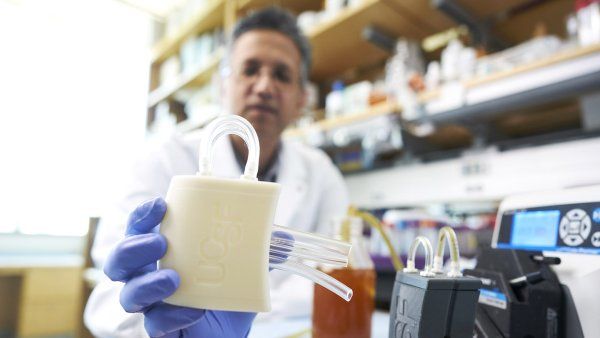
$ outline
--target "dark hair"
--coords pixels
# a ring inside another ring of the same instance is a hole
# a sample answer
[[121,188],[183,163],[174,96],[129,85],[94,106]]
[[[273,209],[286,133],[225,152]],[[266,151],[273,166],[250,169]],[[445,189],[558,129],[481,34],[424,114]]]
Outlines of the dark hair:
[[236,25],[231,36],[230,49],[237,39],[245,33],[250,31],[263,29],[276,31],[290,38],[299,51],[301,58],[301,80],[304,85],[308,79],[308,75],[311,64],[311,51],[308,41],[297,25],[295,16],[288,11],[276,6],[272,6],[261,10],[255,11],[246,17],[241,19]]

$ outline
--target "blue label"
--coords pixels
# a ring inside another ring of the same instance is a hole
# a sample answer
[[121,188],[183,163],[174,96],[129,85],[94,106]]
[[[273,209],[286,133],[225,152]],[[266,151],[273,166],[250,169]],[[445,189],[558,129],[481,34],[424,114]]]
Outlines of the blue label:
[[503,293],[495,291],[485,289],[481,289],[479,298],[478,302],[484,304],[498,308],[503,309],[507,309],[507,297]]
[[507,300],[506,296],[502,293],[501,292],[493,291],[485,289],[481,289],[480,292],[483,295],[503,301],[505,301]]

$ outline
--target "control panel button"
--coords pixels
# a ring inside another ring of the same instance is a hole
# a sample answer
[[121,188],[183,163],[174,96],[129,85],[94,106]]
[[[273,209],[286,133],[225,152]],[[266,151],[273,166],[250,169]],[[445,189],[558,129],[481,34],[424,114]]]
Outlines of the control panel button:
[[592,216],[593,221],[597,223],[600,223],[600,208],[595,208],[597,209],[594,209]]
[[578,235],[570,235],[563,239],[566,244],[570,246],[575,246],[580,245],[584,241],[582,237]]
[[581,236],[585,239],[587,239],[590,234],[591,230],[591,220],[589,216],[587,214],[581,222]]
[[600,247],[600,231],[598,231],[594,233],[591,238],[591,242],[594,247]]
[[561,220],[559,227],[559,235],[566,245],[571,246],[577,246],[583,243],[588,237],[591,231],[591,220],[588,214],[583,209],[572,209],[566,213]]
[[585,211],[581,209],[573,209],[568,212],[567,211],[566,217],[570,220],[574,221],[581,220],[587,215]]
[[563,217],[560,224],[559,229],[559,236],[563,239],[568,236],[569,232],[569,220],[567,217]]

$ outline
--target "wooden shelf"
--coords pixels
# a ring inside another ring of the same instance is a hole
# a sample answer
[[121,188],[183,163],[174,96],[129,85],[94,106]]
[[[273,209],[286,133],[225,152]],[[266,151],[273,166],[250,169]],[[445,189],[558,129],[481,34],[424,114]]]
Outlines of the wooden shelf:
[[291,11],[292,12],[297,14],[301,13],[305,11],[317,11],[321,9],[323,1],[321,0],[253,0],[238,0],[237,10],[242,13],[245,13],[251,10],[273,5],[281,7]]
[[[313,64],[311,79],[318,82],[325,81],[344,76],[349,71],[370,67],[382,63],[391,55],[362,38],[362,30],[371,25],[393,37],[402,37],[419,41],[426,37],[457,25],[443,13],[432,7],[431,2],[423,0],[363,0],[357,4],[343,10],[335,17],[314,27],[307,32],[313,51],[312,56]],[[212,0],[173,35],[165,37],[155,45],[152,52],[153,76],[155,82],[160,63],[179,52],[181,45],[190,37],[219,26],[230,26],[236,18],[254,9],[270,5],[278,5],[297,13],[308,10],[321,10],[323,0]],[[169,99],[179,90],[206,83],[219,62],[215,59],[193,74],[182,75],[177,81],[159,87],[150,93],[149,106],[151,108],[161,101]],[[478,19],[488,18],[494,14],[523,5],[528,0],[509,0],[488,5],[482,5],[480,0],[455,0]],[[536,17],[555,17],[565,6],[548,4],[537,6],[533,11]],[[522,20],[524,16],[520,14],[506,22],[495,26],[494,30],[504,34],[503,30],[510,22]],[[438,93],[430,92],[422,95],[421,99],[431,99],[437,97]],[[499,77],[508,75],[495,74]]]
[[[485,119],[502,114],[511,110],[546,104],[579,96],[584,93],[600,89],[600,44],[585,47],[564,50],[537,61],[521,65],[510,70],[496,73],[483,77],[474,78],[461,83],[464,89],[463,105],[448,107],[447,111],[437,109],[428,113],[427,120],[438,123],[447,123],[468,120],[472,122],[476,119]],[[419,100],[424,104],[434,103],[439,106],[445,100],[440,91],[433,91],[419,96]]]
[[488,83],[501,80],[512,76],[545,67],[591,54],[600,52],[600,44],[597,44],[584,47],[570,49],[558,52],[540,60],[518,66],[510,70],[494,73],[484,77],[476,77],[465,82],[464,84],[466,88],[471,88]]
[[329,119],[318,121],[309,127],[305,128],[293,128],[289,129],[284,132],[284,137],[296,137],[304,135],[309,129],[317,128],[323,131],[345,126],[362,121],[371,119],[380,116],[387,115],[398,112],[402,109],[398,104],[390,102],[384,102],[370,107],[365,111],[360,113]]
[[[461,82],[462,86],[466,89],[472,89],[484,85],[507,79],[511,77],[523,74],[528,72],[537,70],[564,62],[572,60],[592,54],[596,53],[600,53],[600,44],[595,44],[589,46],[564,50],[551,55],[545,58],[521,65],[509,70],[494,73],[484,76],[475,77]],[[418,94],[418,98],[421,103],[425,103],[439,98],[441,94],[440,89],[435,89]]]
[[[319,81],[342,75],[344,71],[369,65],[385,60],[390,54],[367,41],[362,36],[362,30],[367,26],[371,25],[394,37],[402,37],[419,40],[441,30],[451,27],[452,23],[441,14],[431,15],[439,21],[429,18],[426,24],[411,17],[406,17],[405,8],[412,3],[420,8],[425,1],[377,0],[364,0],[357,5],[343,10],[339,15],[315,27],[307,32],[313,48],[313,58],[312,79]],[[429,9],[430,13],[436,11]]]
[[219,49],[205,62],[203,66],[199,67],[197,71],[186,74],[181,74],[178,79],[161,86],[149,94],[148,101],[148,107],[151,108],[161,102],[171,98],[180,90],[193,87],[200,87],[208,82],[211,78],[213,74],[218,68],[224,52],[223,49]]
[[181,45],[189,38],[204,31],[221,26],[224,20],[225,4],[225,0],[214,0],[209,3],[200,11],[179,29],[179,31],[173,36],[167,36],[157,43],[153,48],[151,60],[152,64],[160,63],[178,52]]

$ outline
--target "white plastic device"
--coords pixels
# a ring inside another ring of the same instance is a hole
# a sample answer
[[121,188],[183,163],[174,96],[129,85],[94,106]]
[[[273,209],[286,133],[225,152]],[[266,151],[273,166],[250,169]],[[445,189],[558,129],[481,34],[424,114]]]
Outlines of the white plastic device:
[[[348,301],[352,295],[352,290],[333,278],[304,264],[300,260],[311,260],[336,266],[346,266],[348,260],[349,244],[273,225],[273,220],[280,188],[280,184],[257,181],[258,161],[260,152],[258,138],[255,131],[249,122],[239,116],[227,115],[216,119],[207,126],[200,148],[199,171],[196,175],[181,175],[172,178],[166,197],[168,208],[160,228],[168,243],[167,253],[159,262],[160,268],[174,269],[180,276],[180,285],[176,292],[163,301],[171,304],[197,308],[221,310],[262,312],[270,310],[268,267],[279,269],[302,275],[324,286]],[[212,150],[214,142],[219,138],[231,134],[238,135],[247,143],[249,156],[241,179],[218,178],[212,175]],[[270,237],[273,230],[285,236]]]

